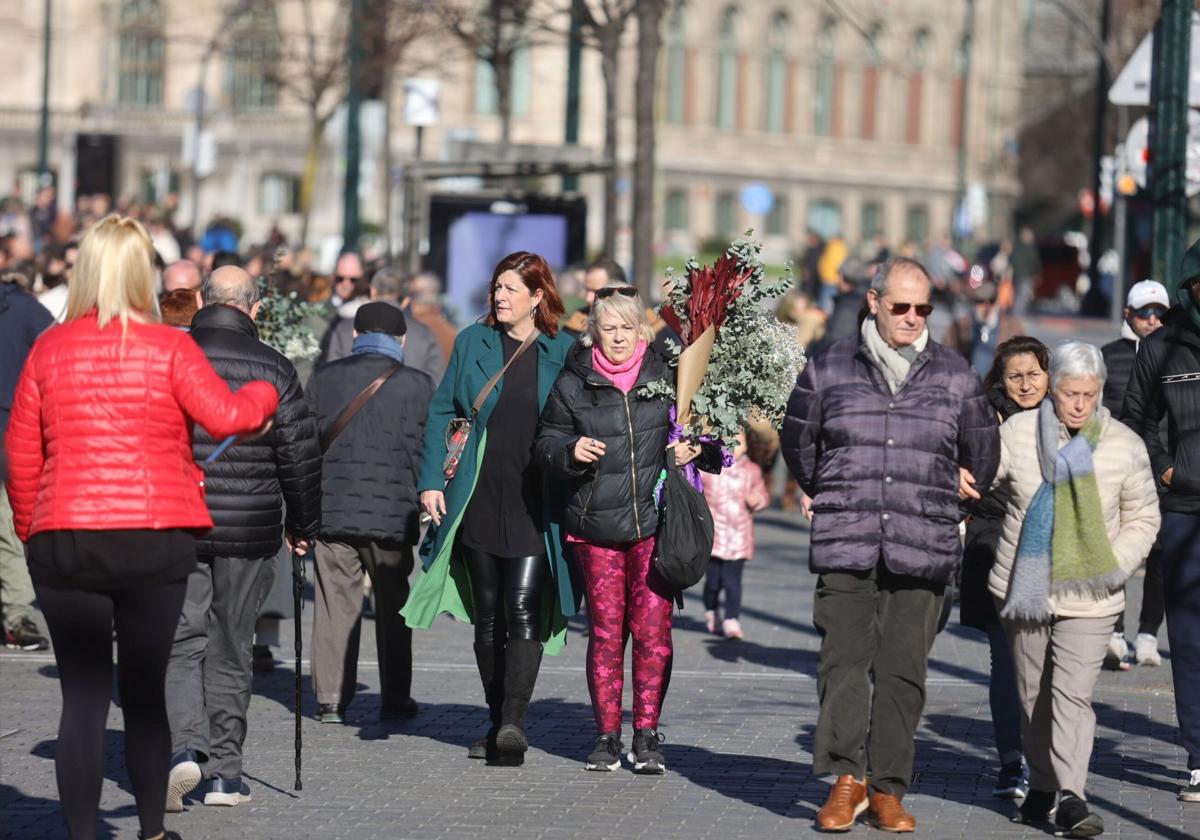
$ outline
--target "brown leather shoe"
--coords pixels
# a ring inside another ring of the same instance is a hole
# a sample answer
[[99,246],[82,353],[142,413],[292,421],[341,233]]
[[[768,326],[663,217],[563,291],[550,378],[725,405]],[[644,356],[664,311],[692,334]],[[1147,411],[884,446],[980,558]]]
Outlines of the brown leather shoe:
[[865,781],[859,781],[850,773],[838,778],[824,806],[817,812],[816,825],[819,831],[833,832],[848,831],[853,827],[856,819],[868,806],[867,790]]
[[880,792],[872,792],[869,799],[869,821],[876,829],[897,833],[905,833],[914,832],[916,825],[916,819],[902,807],[900,798],[894,795]]

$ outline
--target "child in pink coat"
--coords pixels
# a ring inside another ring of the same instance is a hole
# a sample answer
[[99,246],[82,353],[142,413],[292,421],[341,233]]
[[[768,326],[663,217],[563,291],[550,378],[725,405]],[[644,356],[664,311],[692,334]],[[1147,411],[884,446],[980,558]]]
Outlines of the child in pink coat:
[[753,514],[765,508],[770,499],[760,467],[748,458],[745,432],[739,434],[734,454],[734,464],[717,475],[702,473],[704,491],[714,522],[714,545],[705,580],[704,593],[706,627],[710,633],[717,633],[719,594],[725,589],[725,607],[722,635],[731,639],[743,639],[739,618],[742,595],[742,573],[744,563],[754,555]]

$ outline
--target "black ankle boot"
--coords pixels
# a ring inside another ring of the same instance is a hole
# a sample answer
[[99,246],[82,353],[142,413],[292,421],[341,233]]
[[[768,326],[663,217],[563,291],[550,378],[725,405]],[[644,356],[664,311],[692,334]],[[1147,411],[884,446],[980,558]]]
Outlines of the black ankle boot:
[[500,724],[496,737],[497,763],[508,766],[522,765],[528,742],[524,728],[525,717],[539,671],[542,654],[542,644],[538,641],[510,639],[506,647],[505,664],[504,699],[501,711]]
[[495,739],[500,726],[501,711],[504,697],[504,648],[491,645],[474,644],[474,649],[479,673],[484,690],[485,701],[488,707],[491,725],[485,736],[472,744],[468,751],[468,758],[484,760],[495,756]]

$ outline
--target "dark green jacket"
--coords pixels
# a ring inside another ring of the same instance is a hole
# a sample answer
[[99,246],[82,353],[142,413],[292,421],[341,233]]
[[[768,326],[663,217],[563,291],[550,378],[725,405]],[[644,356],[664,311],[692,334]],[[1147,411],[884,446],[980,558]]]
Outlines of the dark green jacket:
[[[428,628],[437,614],[444,612],[473,623],[469,581],[461,560],[453,546],[464,513],[474,491],[478,470],[487,442],[487,424],[503,386],[502,380],[486,399],[473,426],[455,478],[445,486],[442,468],[447,450],[445,430],[452,419],[469,416],[472,404],[488,380],[504,366],[500,333],[494,328],[477,323],[458,335],[444,376],[432,401],[426,425],[418,492],[445,489],[447,511],[440,526],[431,526],[420,549],[424,573],[416,583],[402,613],[413,627]],[[581,592],[572,577],[569,551],[560,524],[562,493],[555,493],[548,477],[544,489],[547,552],[554,584],[548,596],[543,637],[549,653],[557,652],[565,639],[566,619],[578,612]],[[554,339],[543,334],[536,342],[539,410],[543,409],[575,339],[561,332]]]

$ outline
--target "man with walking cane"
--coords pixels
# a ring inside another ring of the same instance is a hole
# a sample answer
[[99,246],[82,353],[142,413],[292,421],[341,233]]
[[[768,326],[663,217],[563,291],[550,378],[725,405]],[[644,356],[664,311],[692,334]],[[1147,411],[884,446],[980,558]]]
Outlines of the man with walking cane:
[[380,672],[380,720],[413,718],[418,708],[411,696],[412,668],[412,632],[399,612],[409,594],[408,579],[414,568],[413,550],[419,536],[417,484],[426,418],[435,387],[429,375],[406,365],[405,353],[407,322],[403,312],[388,302],[371,302],[357,310],[351,355],[318,368],[309,383],[308,396],[315,412],[324,456],[322,471],[323,514],[320,537],[314,548],[316,590],[312,645],[312,676],[318,704],[317,717],[323,723],[341,723],[355,694],[364,572],[371,577],[376,600],[375,631]]
[[[174,754],[168,782],[167,811],[183,810],[183,797],[204,779],[203,800],[206,805],[234,806],[250,800],[250,789],[242,779],[242,754],[251,689],[251,651],[255,621],[275,573],[275,556],[285,535],[294,554],[302,555],[321,524],[320,455],[315,422],[291,362],[258,339],[254,320],[259,308],[259,287],[254,277],[230,265],[214,271],[202,284],[203,308],[195,315],[191,334],[219,374],[235,389],[250,380],[269,380],[281,396],[274,427],[260,439],[240,442],[218,459],[205,463],[206,500],[215,528],[197,541],[198,566],[191,574],[167,669],[167,708]],[[196,428],[193,451],[198,461],[205,461],[218,445]]]

